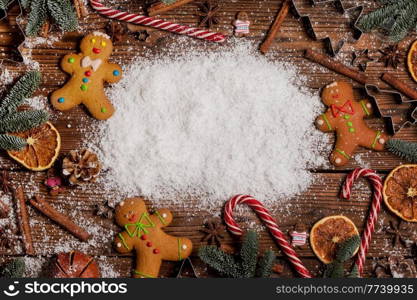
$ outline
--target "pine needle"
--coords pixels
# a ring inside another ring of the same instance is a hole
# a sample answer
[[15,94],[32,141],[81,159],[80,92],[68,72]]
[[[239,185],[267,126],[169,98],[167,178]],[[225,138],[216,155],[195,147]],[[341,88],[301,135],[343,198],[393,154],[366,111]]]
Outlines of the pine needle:
[[19,137],[14,136],[5,134],[0,134],[0,148],[5,150],[8,151],[15,150],[19,150],[25,147],[27,144],[25,140]]
[[24,274],[25,270],[25,263],[24,259],[20,258],[17,258],[8,263],[3,269],[2,272],[2,277],[7,278],[22,278]]
[[49,114],[45,111],[39,110],[27,111],[17,112],[6,117],[0,121],[0,132],[14,133],[18,132],[22,132],[30,129],[35,128],[46,122],[49,118]]
[[389,139],[386,145],[386,149],[396,155],[408,161],[408,162],[415,163],[417,162],[417,143],[414,143],[401,140],[393,139]]

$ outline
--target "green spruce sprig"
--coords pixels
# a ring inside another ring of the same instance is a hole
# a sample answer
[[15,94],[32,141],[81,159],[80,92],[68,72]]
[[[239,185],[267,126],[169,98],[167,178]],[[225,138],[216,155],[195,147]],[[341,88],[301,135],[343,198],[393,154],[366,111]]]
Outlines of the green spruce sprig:
[[7,134],[12,133],[22,132],[39,126],[49,120],[49,115],[46,111],[40,110],[17,111],[18,107],[23,103],[26,98],[30,97],[40,84],[41,78],[41,74],[37,71],[30,71],[21,78],[11,89],[7,96],[3,100],[0,105],[0,148],[6,150],[19,150],[25,147],[27,144],[25,140],[19,137]]
[[257,234],[253,231],[249,231],[245,236],[239,255],[234,255],[226,253],[215,246],[204,246],[199,249],[199,258],[222,275],[226,277],[237,278],[269,277],[272,271],[272,267],[276,257],[274,252],[270,250],[266,251],[263,257],[258,260],[258,249],[259,247]]
[[9,0],[0,0],[0,9],[5,10],[7,9]]
[[401,140],[393,139],[389,139],[386,145],[387,150],[400,157],[408,161],[408,162],[415,163],[417,162],[417,143],[414,143]]
[[326,266],[326,269],[324,273],[324,277],[329,278],[345,278],[343,277],[355,278],[359,276],[357,266],[355,265],[350,273],[346,277],[345,274],[344,265],[354,254],[358,248],[360,244],[360,238],[358,235],[354,235],[339,245],[336,255],[336,257],[334,261]]
[[359,20],[358,25],[363,31],[368,32],[377,29],[382,29],[391,41],[396,42],[401,40],[411,31],[416,29],[417,23],[417,0],[380,0],[383,6],[380,8],[364,16]]
[[1,277],[6,278],[22,278],[24,274],[25,270],[25,263],[24,259],[20,258],[18,258],[13,260],[6,264],[1,273]]
[[75,10],[70,0],[21,0],[21,4],[25,9],[31,11],[29,12],[28,23],[26,29],[26,34],[29,36],[36,36],[39,32],[43,24],[51,17],[60,28],[63,31],[75,31],[78,25],[78,21]]
[[169,4],[175,3],[177,0],[161,0],[161,2],[168,5]]

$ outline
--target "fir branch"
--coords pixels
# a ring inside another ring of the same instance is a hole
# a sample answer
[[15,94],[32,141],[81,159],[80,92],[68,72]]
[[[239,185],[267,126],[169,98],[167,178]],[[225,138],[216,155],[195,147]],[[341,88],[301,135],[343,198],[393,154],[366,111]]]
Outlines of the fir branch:
[[360,244],[360,237],[357,235],[355,235],[345,241],[340,245],[336,255],[336,260],[339,262],[344,262],[351,258],[354,254],[358,248]]
[[0,106],[0,118],[3,118],[10,113],[14,113],[19,105],[21,105],[24,100],[28,97],[32,95],[34,91],[38,88],[41,80],[41,76],[40,72],[36,71],[31,71],[24,75],[12,88],[6,97],[5,97]]
[[258,253],[258,241],[257,234],[253,231],[249,231],[246,235],[240,251],[240,256],[242,260],[243,277],[248,278],[254,277],[256,269]]
[[7,278],[22,278],[24,274],[25,270],[25,263],[24,259],[20,258],[17,258],[8,263],[3,269],[2,272],[2,277]]
[[13,133],[18,132],[22,132],[30,129],[35,128],[46,122],[49,118],[49,114],[45,111],[39,110],[32,110],[28,111],[17,112],[12,114],[0,121],[0,132]]
[[176,2],[178,0],[161,0],[162,3],[167,4],[171,4]]
[[238,278],[242,277],[240,267],[233,256],[222,251],[214,246],[204,246],[199,249],[198,254],[201,260],[216,270],[221,274],[230,277],[234,278]]
[[268,250],[260,260],[258,264],[256,275],[257,277],[266,278],[271,276],[272,270],[273,265],[276,257],[274,252],[270,250]]
[[34,1],[30,1],[30,11],[28,19],[28,23],[25,30],[27,35],[30,36],[36,36],[47,19],[47,0],[38,0]]
[[415,163],[417,162],[417,143],[414,143],[401,140],[393,139],[389,139],[386,145],[386,149],[396,155],[408,161],[408,162]]
[[343,278],[344,276],[344,266],[342,262],[334,261],[336,262],[331,263],[328,265],[327,266],[324,275],[325,278]]
[[351,272],[347,277],[348,278],[359,278],[359,272],[357,264],[354,264],[354,265]]
[[20,3],[24,9],[28,10],[30,7],[32,0],[20,0]]
[[25,140],[19,137],[11,135],[4,134],[0,134],[0,149],[2,149],[7,151],[16,150],[20,150],[24,148],[27,144]]
[[8,0],[0,0],[0,9],[5,10],[7,9],[8,5]]
[[75,31],[78,25],[78,20],[74,8],[69,0],[47,0],[47,5],[49,13],[55,21],[58,24],[62,31]]

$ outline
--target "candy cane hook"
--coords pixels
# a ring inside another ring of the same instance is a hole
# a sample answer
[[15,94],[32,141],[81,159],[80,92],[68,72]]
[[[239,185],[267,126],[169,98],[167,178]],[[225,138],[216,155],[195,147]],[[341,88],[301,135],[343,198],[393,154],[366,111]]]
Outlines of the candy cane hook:
[[239,204],[246,204],[253,209],[268,229],[283,252],[288,258],[291,263],[300,276],[304,278],[311,278],[312,276],[308,270],[301,261],[294,249],[279,228],[276,222],[272,217],[268,210],[264,207],[262,203],[250,196],[246,195],[237,195],[230,199],[226,204],[224,212],[224,217],[226,225],[231,233],[239,236],[243,234],[243,231],[233,219],[233,209]]
[[358,251],[358,255],[355,263],[358,268],[359,275],[361,275],[363,271],[363,267],[366,259],[366,254],[368,250],[374,230],[378,215],[381,207],[382,197],[382,179],[376,173],[376,172],[370,169],[363,169],[357,168],[352,172],[348,175],[342,189],[341,197],[349,200],[351,195],[351,190],[355,180],[361,177],[365,177],[372,183],[374,191],[373,192],[373,198],[369,215],[367,221],[366,227],[361,240],[361,244]]
[[101,3],[101,0],[90,0],[91,6],[98,12],[106,17],[135,24],[153,27],[154,28],[192,37],[199,39],[202,39],[213,42],[223,42],[226,40],[226,36],[220,33],[213,32],[206,30],[178,24],[142,15],[125,12],[107,7]]

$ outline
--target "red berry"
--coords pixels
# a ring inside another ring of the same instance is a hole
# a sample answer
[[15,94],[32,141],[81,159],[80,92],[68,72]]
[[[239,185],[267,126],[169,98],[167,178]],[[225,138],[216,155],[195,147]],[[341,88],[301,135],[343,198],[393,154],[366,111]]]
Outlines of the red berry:
[[160,252],[160,250],[158,249],[154,249],[153,252],[155,254],[159,254]]
[[147,238],[147,234],[146,236],[145,234],[141,236],[141,240],[146,240]]
[[151,242],[147,242],[146,246],[148,247],[152,247],[152,243]]

